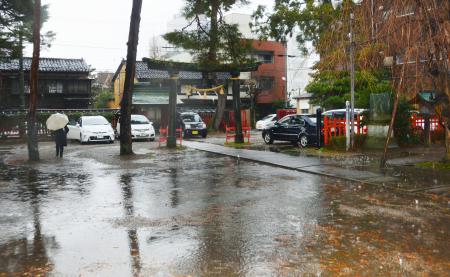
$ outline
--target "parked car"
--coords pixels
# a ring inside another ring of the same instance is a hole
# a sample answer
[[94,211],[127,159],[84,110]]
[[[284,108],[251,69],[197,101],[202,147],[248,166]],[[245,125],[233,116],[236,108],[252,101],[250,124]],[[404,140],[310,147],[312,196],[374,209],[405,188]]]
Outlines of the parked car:
[[[131,131],[132,139],[137,140],[145,140],[154,141],[155,139],[155,131],[152,122],[145,116],[144,115],[132,114],[131,117]],[[116,130],[117,134],[120,134],[120,122],[118,122],[116,126]]]
[[[326,116],[330,118],[336,118],[345,119],[346,115],[346,109],[336,109],[332,110],[329,110],[322,113],[322,116]],[[354,111],[355,115],[360,115],[367,111],[367,109],[356,109],[355,107]]]
[[68,126],[69,130],[67,135],[68,139],[79,140],[81,144],[88,142],[105,142],[114,143],[114,131],[110,123],[102,116],[83,116],[76,122],[69,122]]
[[263,130],[272,127],[277,120],[277,115],[275,114],[269,114],[260,120],[256,122],[256,129],[259,130]]
[[181,126],[183,130],[183,136],[185,137],[196,136],[200,136],[206,139],[207,135],[207,127],[200,116],[197,113],[193,112],[183,112],[179,114],[179,116],[181,120]]
[[263,139],[266,144],[272,144],[275,140],[284,141],[289,141],[298,146],[305,147],[311,144],[317,143],[316,125],[310,117],[306,115],[294,115],[288,115],[284,117],[275,123],[273,127],[263,130],[262,135]]

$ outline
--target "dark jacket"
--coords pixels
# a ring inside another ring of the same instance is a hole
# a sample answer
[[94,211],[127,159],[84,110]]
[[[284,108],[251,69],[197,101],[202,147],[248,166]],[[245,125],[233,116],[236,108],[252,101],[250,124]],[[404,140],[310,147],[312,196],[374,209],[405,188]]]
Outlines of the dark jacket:
[[69,129],[66,125],[64,128],[56,130],[55,133],[55,140],[56,144],[67,146],[67,134],[69,131]]

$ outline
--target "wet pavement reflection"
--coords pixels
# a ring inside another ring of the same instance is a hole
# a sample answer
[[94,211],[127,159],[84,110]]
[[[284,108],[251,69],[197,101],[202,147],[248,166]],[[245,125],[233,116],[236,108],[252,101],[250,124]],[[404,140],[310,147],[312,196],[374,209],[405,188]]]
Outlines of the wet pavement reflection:
[[406,275],[443,276],[450,272],[450,246],[449,239],[450,219],[448,199],[403,194],[381,187],[376,187],[326,178],[192,150],[170,151],[163,149],[138,149],[135,157],[123,159],[116,156],[117,148],[88,146],[68,153],[64,160],[47,160],[35,165],[0,165],[0,274],[24,275],[139,276],[332,276],[338,275],[397,276]]

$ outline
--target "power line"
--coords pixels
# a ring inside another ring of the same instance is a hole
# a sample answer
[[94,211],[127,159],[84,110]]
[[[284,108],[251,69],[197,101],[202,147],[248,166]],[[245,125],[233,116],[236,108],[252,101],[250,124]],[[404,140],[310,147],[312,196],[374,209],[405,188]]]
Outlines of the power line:
[[100,49],[113,50],[122,50],[126,49],[126,47],[125,44],[123,48],[113,47],[96,46],[90,45],[82,45],[72,44],[56,43],[52,43],[52,45],[59,46],[75,47],[86,48]]

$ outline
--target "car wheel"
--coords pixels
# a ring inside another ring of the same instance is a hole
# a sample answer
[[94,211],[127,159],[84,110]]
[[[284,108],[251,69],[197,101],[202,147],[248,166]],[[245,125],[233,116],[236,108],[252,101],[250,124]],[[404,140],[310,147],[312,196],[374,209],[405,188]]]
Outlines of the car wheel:
[[207,131],[203,132],[201,136],[203,137],[201,138],[206,138],[207,136],[207,132],[205,132]]
[[263,136],[264,142],[267,144],[273,144],[273,140],[274,142],[272,135],[271,136],[270,132],[265,132]]
[[82,139],[82,135],[80,132],[80,139],[79,140],[80,144],[84,144],[83,140]]
[[307,147],[309,142],[308,139],[309,138],[305,135],[301,135],[298,142],[298,145],[303,148]]

